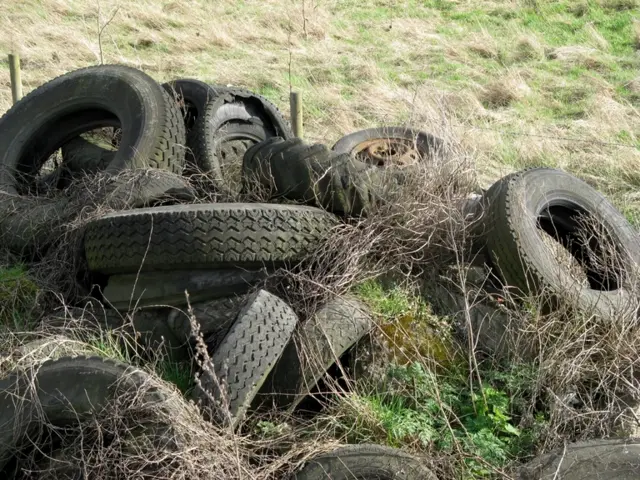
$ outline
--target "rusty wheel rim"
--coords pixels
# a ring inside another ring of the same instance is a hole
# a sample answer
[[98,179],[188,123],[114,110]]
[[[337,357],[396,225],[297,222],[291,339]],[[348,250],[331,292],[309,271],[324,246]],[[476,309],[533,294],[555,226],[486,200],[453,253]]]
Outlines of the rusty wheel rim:
[[382,167],[391,165],[400,166],[416,165],[419,161],[420,155],[412,141],[406,139],[394,138],[379,138],[362,142],[355,147],[354,152],[357,159],[364,162]]

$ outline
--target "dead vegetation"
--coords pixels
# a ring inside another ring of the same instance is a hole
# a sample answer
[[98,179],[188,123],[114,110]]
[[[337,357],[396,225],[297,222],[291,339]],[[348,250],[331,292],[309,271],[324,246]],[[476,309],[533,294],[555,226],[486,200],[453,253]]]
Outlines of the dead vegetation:
[[[477,212],[468,201],[477,184],[470,154],[450,139],[442,155],[405,177],[403,183],[365,217],[345,223],[311,261],[308,268],[276,272],[264,285],[288,300],[302,318],[307,318],[328,298],[348,292],[354,286],[370,279],[391,283],[434,301],[433,322],[424,323],[398,316],[380,319],[376,329],[341,366],[343,374],[327,378],[313,395],[325,410],[309,418],[276,411],[260,410],[235,430],[204,419],[199,409],[154,373],[164,358],[161,349],[150,357],[139,357],[131,347],[137,341],[118,329],[97,328],[85,322],[101,312],[57,307],[64,322],[55,322],[51,315],[41,317],[40,329],[4,336],[2,371],[32,368],[44,359],[74,353],[116,356],[150,372],[154,378],[131,398],[124,396],[90,422],[78,425],[55,459],[83,468],[92,478],[101,479],[125,474],[142,478],[184,478],[275,479],[295,470],[307,458],[343,442],[366,441],[385,443],[389,429],[367,399],[372,395],[412,395],[388,379],[388,364],[409,365],[416,361],[435,374],[428,390],[438,398],[440,421],[454,429],[461,420],[448,410],[447,393],[438,375],[460,368],[468,372],[467,387],[471,391],[482,383],[487,372],[510,372],[518,366],[530,372],[513,393],[518,402],[514,409],[515,427],[533,436],[527,455],[548,451],[568,441],[632,432],[640,392],[633,372],[637,367],[637,324],[630,316],[611,323],[575,309],[570,296],[552,312],[547,311],[543,297],[513,298],[486,272],[479,275],[473,273],[482,260],[472,248],[469,213]],[[471,436],[458,438],[452,448],[443,449],[414,440],[405,440],[405,449],[425,456],[425,461],[444,478],[468,478],[471,459],[501,478],[513,478],[508,464],[500,469],[465,447]],[[33,264],[29,270],[39,275],[74,271],[63,253],[72,251],[71,243],[61,243],[43,265]],[[190,314],[200,372],[215,377],[198,333],[198,319]],[[77,235],[86,220],[105,211],[97,200],[91,208],[81,209],[65,228]],[[144,419],[163,426],[162,442],[142,440],[135,427]],[[142,403],[144,389],[159,387],[170,391],[161,405]],[[441,287],[458,296],[453,305],[442,294]],[[35,347],[19,350],[26,340],[39,339]],[[41,284],[50,287],[61,277],[55,276]],[[33,458],[33,469],[41,468],[43,459]],[[58,294],[46,311],[65,298]],[[355,431],[344,428],[358,418]],[[218,405],[224,415],[224,401]]]
[[[413,175],[368,217],[344,224],[307,269],[277,272],[268,282],[306,318],[325,300],[369,279],[389,280],[427,295],[439,284],[460,295],[456,309],[447,304],[437,312],[457,319],[463,338],[445,345],[447,362],[434,354],[431,340],[418,324],[393,317],[374,332],[371,344],[365,344],[367,374],[346,385],[327,379],[321,399],[327,409],[310,421],[276,412],[260,412],[235,433],[210,423],[171,386],[166,409],[139,403],[140,395],[117,402],[90,423],[79,426],[60,455],[96,479],[138,475],[142,478],[276,479],[293,470],[307,457],[353,438],[343,427],[359,417],[358,429],[371,441],[386,442],[388,428],[361,398],[383,387],[388,363],[415,360],[436,370],[448,362],[467,365],[469,388],[482,382],[485,372],[526,366],[534,373],[516,388],[518,429],[536,434],[530,454],[548,451],[568,441],[620,434],[637,434],[640,396],[636,377],[639,334],[635,320],[624,316],[610,323],[573,307],[570,298],[553,313],[546,312],[540,297],[517,299],[490,287],[488,279],[469,285],[475,254],[470,250],[464,203],[478,182],[483,186],[516,168],[549,164],[568,169],[610,194],[622,205],[638,206],[637,152],[616,138],[621,129],[638,136],[638,121],[634,105],[616,95],[614,86],[602,78],[584,117],[563,126],[544,118],[531,122],[520,117],[513,105],[532,96],[534,104],[542,87],[515,73],[500,70],[490,78],[482,65],[464,71],[472,80],[455,91],[435,81],[416,81],[411,71],[390,85],[384,68],[343,40],[355,41],[355,29],[332,22],[332,3],[314,5],[303,17],[301,4],[285,10],[274,1],[245,11],[234,2],[200,2],[193,9],[177,2],[124,2],[102,36],[105,60],[133,64],[164,80],[182,74],[269,91],[273,100],[285,105],[291,52],[294,86],[303,89],[310,108],[306,128],[312,139],[329,142],[345,132],[373,124],[389,124],[401,118],[447,139],[461,138],[462,145],[450,145],[442,161]],[[95,39],[96,9],[89,2],[65,1],[43,3],[41,19],[14,3],[0,4],[0,17],[7,19],[0,45],[21,47],[26,91],[65,70],[95,63],[100,55]],[[48,254],[30,267],[28,276],[0,277],[0,315],[1,319],[36,318],[87,293],[87,277],[75,278],[84,261],[76,255],[85,222],[118,207],[105,205],[106,179],[78,179],[93,196],[70,197],[71,215]],[[3,338],[1,372],[32,365],[33,359],[81,350],[105,356],[134,341],[118,331],[100,336],[97,348],[94,328],[78,330],[76,313],[64,316],[78,338],[63,341],[57,336],[72,330],[47,326],[30,337],[24,329]],[[394,19],[387,35],[373,19],[366,28],[392,42],[399,64],[406,55],[423,55],[414,61],[426,63],[441,55],[449,62],[461,44],[487,62],[500,60],[500,42],[489,34],[473,42],[448,38],[424,27],[444,20]],[[550,47],[535,33],[517,32],[512,60],[532,63],[553,61],[598,72],[606,68],[608,41],[592,26],[588,27],[590,45]],[[427,456],[444,478],[460,478],[468,457],[460,440],[445,454],[412,438],[404,447]],[[161,446],[144,444],[132,433],[141,417],[171,425],[170,441]],[[601,2],[616,11],[638,7],[635,0]],[[16,348],[35,336],[43,341],[35,351],[16,353]],[[336,65],[343,60],[348,93],[327,64]],[[7,83],[0,85],[0,107],[9,107],[10,95]],[[161,353],[153,362],[127,357],[150,371],[163,360]],[[448,429],[459,422],[438,399]],[[640,97],[640,84],[637,78],[624,84],[629,91]],[[571,4],[576,15],[588,15],[588,3]],[[504,334],[497,346],[488,342],[497,330]],[[449,262],[458,265],[457,273],[442,274]],[[197,201],[221,201],[217,196],[199,195]],[[635,48],[640,49],[637,23],[633,24]],[[0,265],[11,266],[16,262],[7,258]],[[507,470],[491,473],[510,478]],[[432,392],[442,394],[436,381]],[[589,141],[563,141],[562,137]]]

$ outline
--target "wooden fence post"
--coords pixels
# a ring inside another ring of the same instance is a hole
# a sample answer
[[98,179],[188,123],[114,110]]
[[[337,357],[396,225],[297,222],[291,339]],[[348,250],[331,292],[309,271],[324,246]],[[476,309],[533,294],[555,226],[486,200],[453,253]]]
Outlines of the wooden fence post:
[[10,73],[12,96],[14,104],[19,101],[22,97],[22,86],[21,79],[20,62],[20,58],[18,54],[8,54],[9,60]]
[[302,101],[300,93],[291,91],[290,96],[290,108],[292,125],[294,136],[299,138],[303,138],[303,116]]

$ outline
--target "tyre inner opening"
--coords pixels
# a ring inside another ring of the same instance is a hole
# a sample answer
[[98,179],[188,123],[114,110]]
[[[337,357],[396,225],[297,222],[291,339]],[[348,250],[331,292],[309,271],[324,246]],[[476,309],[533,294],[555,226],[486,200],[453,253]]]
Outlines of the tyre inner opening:
[[325,407],[335,403],[334,391],[350,391],[353,382],[355,378],[354,365],[356,363],[357,353],[356,347],[352,347],[340,356],[339,361],[340,365],[333,363],[310,391],[308,395],[296,406],[296,413],[302,417],[311,418],[325,409]]
[[612,255],[611,248],[614,248],[611,242],[604,242],[605,238],[597,234],[595,221],[585,210],[576,205],[551,205],[544,208],[539,215],[537,221],[537,226],[565,248],[576,261],[584,273],[591,289],[601,291],[612,291],[620,288],[621,272],[619,266],[612,260],[618,255]]
[[[104,168],[114,153],[119,149],[123,132],[118,118],[108,111],[96,109],[73,113],[59,119],[53,124],[46,124],[39,129],[38,135],[34,135],[35,141],[23,152],[17,166],[16,184],[19,194],[46,195],[69,186],[74,177],[97,172]],[[73,149],[74,159],[63,158],[63,148],[79,137],[99,148]]]
[[187,131],[192,130],[198,118],[198,111],[194,104],[188,101],[183,99],[182,105],[183,107],[183,115]]
[[355,148],[355,156],[359,161],[381,167],[390,164],[401,166],[415,164],[418,160],[418,153],[410,142],[400,139],[375,139],[363,142]]

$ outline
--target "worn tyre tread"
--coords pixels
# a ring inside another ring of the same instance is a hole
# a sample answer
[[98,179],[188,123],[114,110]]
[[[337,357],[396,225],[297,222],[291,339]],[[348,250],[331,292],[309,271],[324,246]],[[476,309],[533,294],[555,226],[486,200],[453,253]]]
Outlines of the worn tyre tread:
[[336,223],[336,218],[323,210],[310,207],[268,204],[217,204],[184,205],[141,209],[107,215],[88,224],[85,235],[85,252],[90,270],[108,274],[175,269],[178,264],[181,269],[197,268],[259,267],[266,263],[279,263],[302,260],[316,248],[318,243],[327,237],[330,230]]
[[277,406],[295,408],[316,384],[320,378],[347,350],[358,342],[374,325],[365,305],[353,297],[337,297],[327,302],[310,318],[298,325],[292,339],[287,345],[284,352],[265,383],[263,393],[267,394]]
[[[184,126],[179,109],[173,98],[158,85],[158,91],[163,97],[165,110],[163,118],[159,118],[161,133],[151,158],[144,159],[137,159],[132,163],[132,167],[143,167],[150,166],[156,168],[165,169],[180,174],[184,166],[184,146],[186,139]],[[134,68],[117,64],[104,64],[104,65],[84,67],[54,78],[34,89],[16,103],[0,117],[0,125],[17,112],[23,109],[30,100],[44,95],[47,91],[63,82],[96,70],[107,69],[126,71],[134,75],[149,76]],[[175,147],[180,144],[180,148]],[[148,166],[145,162],[149,162]]]
[[[248,297],[235,322],[212,356],[212,362],[217,378],[225,383],[228,392],[229,410],[232,416],[232,424],[236,424],[242,420],[269,373],[282,353],[298,321],[297,315],[286,302],[264,290],[260,290]],[[210,391],[215,391],[213,382],[204,383]],[[204,399],[203,392],[199,390],[195,393],[199,398]],[[219,398],[220,392],[215,394]]]
[[[498,268],[498,273],[507,284],[514,287],[524,294],[537,293],[547,288],[553,295],[558,293],[557,280],[549,278],[539,267],[541,260],[538,252],[531,252],[525,247],[530,231],[520,231],[523,227],[518,225],[522,218],[521,200],[518,195],[521,181],[526,177],[538,174],[564,176],[574,184],[567,186],[576,197],[591,195],[598,199],[598,204],[605,205],[609,203],[604,196],[580,180],[560,170],[548,168],[536,167],[509,174],[492,185],[482,200],[486,206],[484,224],[486,228],[484,235],[492,264]],[[615,312],[616,308],[625,304],[629,300],[626,296],[619,296],[612,292],[603,291],[599,292],[586,288],[582,288],[580,301],[583,306],[597,309],[600,314],[608,316]],[[640,243],[635,235],[628,234],[628,238],[634,245],[623,245],[631,247],[626,264],[640,264]],[[616,214],[612,206],[611,216]],[[575,192],[579,187],[584,190]],[[629,225],[628,233],[633,229]]]

